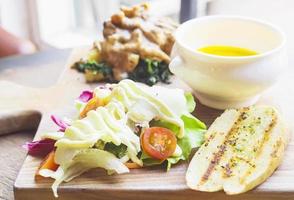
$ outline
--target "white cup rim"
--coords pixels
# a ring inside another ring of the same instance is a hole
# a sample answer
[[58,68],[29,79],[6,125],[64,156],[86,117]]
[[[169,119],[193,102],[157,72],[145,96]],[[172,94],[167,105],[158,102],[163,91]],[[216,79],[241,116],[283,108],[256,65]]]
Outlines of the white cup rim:
[[[196,18],[189,20],[180,25],[176,31],[175,34],[176,43],[180,46],[187,50],[191,53],[197,55],[205,56],[209,58],[219,59],[226,60],[243,60],[260,58],[268,56],[278,51],[279,51],[285,46],[286,42],[286,37],[284,32],[277,26],[271,23],[262,20],[249,17],[240,16],[236,15],[210,15],[212,16],[208,16]],[[213,19],[236,19],[246,21],[250,21],[270,28],[281,36],[281,43],[277,46],[272,49],[259,54],[247,56],[223,56],[210,54],[198,51],[196,51],[189,46],[183,43],[179,38],[179,32],[180,32],[187,26],[193,23],[197,22],[210,20]]]

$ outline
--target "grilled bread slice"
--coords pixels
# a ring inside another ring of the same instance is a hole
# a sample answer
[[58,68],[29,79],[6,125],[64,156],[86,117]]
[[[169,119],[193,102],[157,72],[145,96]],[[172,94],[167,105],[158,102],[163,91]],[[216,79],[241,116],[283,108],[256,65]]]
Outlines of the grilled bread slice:
[[253,106],[247,108],[226,110],[222,115],[215,120],[206,133],[206,141],[195,154],[189,165],[186,175],[186,180],[187,184],[191,189],[210,192],[218,191],[223,189],[228,194],[237,194],[245,192],[253,188],[263,182],[271,175],[281,162],[288,139],[286,129],[278,113],[274,108],[267,106]]

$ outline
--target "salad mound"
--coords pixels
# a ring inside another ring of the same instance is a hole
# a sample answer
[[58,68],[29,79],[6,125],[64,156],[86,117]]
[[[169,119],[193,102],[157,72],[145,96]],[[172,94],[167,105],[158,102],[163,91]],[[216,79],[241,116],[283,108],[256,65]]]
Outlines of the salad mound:
[[[50,152],[41,165],[36,173],[36,177],[50,177],[55,179],[52,188],[55,196],[57,197],[57,188],[63,181],[67,182],[87,171],[93,168],[103,168],[107,170],[108,174],[129,172],[129,169],[155,165],[166,164],[168,171],[174,163],[175,164],[182,160],[188,159],[192,149],[201,145],[203,141],[203,135],[206,129],[206,125],[189,113],[195,109],[195,103],[192,95],[179,89],[170,89],[158,86],[149,87],[126,79],[116,84],[108,84],[102,87],[97,87],[93,92],[89,91],[84,91],[76,102],[76,106],[78,110],[78,116],[76,119],[64,121],[55,116],[51,117],[60,128],[58,132],[44,133],[41,141],[34,141],[26,146],[32,155],[42,155],[38,152],[46,151],[46,153]],[[48,146],[52,148],[48,151]]]

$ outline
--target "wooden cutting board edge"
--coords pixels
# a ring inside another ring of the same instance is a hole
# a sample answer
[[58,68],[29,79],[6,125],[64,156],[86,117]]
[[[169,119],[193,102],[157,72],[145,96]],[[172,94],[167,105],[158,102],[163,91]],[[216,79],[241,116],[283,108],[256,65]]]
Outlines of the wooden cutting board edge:
[[[81,47],[73,50],[65,66],[65,68],[61,74],[56,84],[50,87],[46,88],[35,88],[24,86],[14,83],[7,81],[0,81],[0,126],[0,135],[25,130],[31,130],[36,129],[41,119],[43,114],[49,112],[56,109],[56,107],[64,105],[64,93],[70,94],[72,88],[68,86],[79,79],[83,79],[80,82],[85,84],[80,84],[80,90],[90,87],[85,83],[82,73],[74,76],[70,73],[75,73],[75,71],[69,69],[73,61],[79,60],[87,51],[90,47]],[[70,97],[65,100],[72,100]]]

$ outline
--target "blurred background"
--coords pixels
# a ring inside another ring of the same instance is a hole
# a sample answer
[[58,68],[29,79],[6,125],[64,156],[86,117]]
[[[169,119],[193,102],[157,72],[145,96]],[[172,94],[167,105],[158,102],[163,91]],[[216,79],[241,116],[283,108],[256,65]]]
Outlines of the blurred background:
[[[1,27],[17,36],[31,40],[36,45],[37,49],[42,49],[50,47],[59,48],[71,48],[76,46],[87,45],[98,39],[102,36],[101,34],[103,22],[110,17],[113,13],[117,11],[121,5],[132,5],[147,1],[139,0],[109,0],[105,1],[101,0],[88,0],[86,1],[78,0],[0,0],[0,21]],[[152,9],[152,14],[170,16],[177,20],[179,19],[180,0],[154,0],[150,2]]]
[[[12,34],[17,38],[29,40],[36,47],[36,51],[52,48],[64,49],[84,45],[89,45],[95,40],[101,38],[102,24],[113,13],[118,10],[121,5],[132,5],[147,1],[145,0],[88,0],[86,1],[78,0],[0,0],[0,28]],[[291,21],[294,17],[294,0],[288,0],[213,0],[147,0],[151,6],[151,12],[155,15],[168,16],[178,21],[184,21],[190,17],[219,14],[234,14],[246,16],[255,17],[269,21],[278,25],[285,31],[289,39],[289,44],[293,43],[294,28],[291,24]]]

